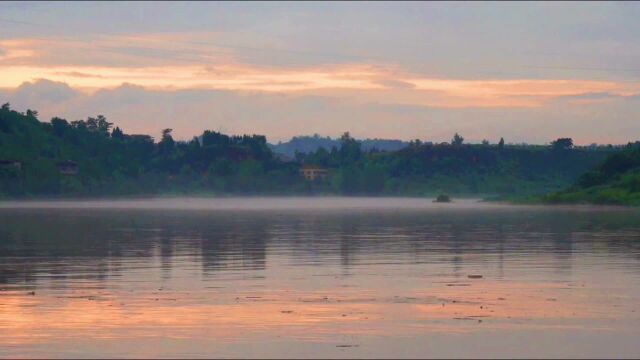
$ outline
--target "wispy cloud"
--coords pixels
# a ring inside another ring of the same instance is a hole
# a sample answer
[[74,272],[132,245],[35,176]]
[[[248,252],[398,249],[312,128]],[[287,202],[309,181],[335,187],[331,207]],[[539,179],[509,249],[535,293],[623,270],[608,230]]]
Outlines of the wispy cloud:
[[[111,36],[98,39],[89,45],[76,41],[44,42],[38,39],[17,39],[0,42],[5,54],[0,62],[0,87],[10,88],[40,78],[63,82],[75,87],[94,90],[115,87],[128,83],[155,89],[209,89],[287,93],[298,92],[309,94],[359,97],[363,100],[436,107],[538,107],[555,98],[602,92],[625,96],[640,92],[640,82],[629,82],[565,79],[479,79],[471,80],[427,77],[404,70],[396,64],[382,64],[356,63],[294,68],[252,65],[239,62],[232,51],[226,51],[222,57],[212,56],[209,43],[202,45],[195,40],[188,42],[189,34],[147,34]],[[172,40],[186,42],[192,52],[180,57],[167,56],[167,52],[176,53]],[[87,52],[87,46],[93,55],[102,59],[87,65],[78,56]],[[68,61],[48,63],[45,59],[62,57],[61,52]],[[129,66],[122,66],[119,62],[122,56],[132,58]],[[147,57],[161,59],[161,63],[144,61]],[[205,35],[195,34],[196,39]],[[145,51],[140,50],[143,43]]]
[[224,127],[230,131],[264,133],[276,139],[308,131],[334,135],[348,129],[366,136],[413,138],[419,133],[421,138],[446,139],[459,130],[469,139],[503,135],[515,139],[544,142],[557,135],[572,136],[578,141],[611,141],[640,136],[640,127],[629,120],[639,116],[636,101],[640,93],[640,71],[635,71],[640,50],[636,39],[640,33],[636,6],[619,3],[513,4],[381,3],[252,4],[204,2],[185,6],[172,3],[42,3],[17,6],[0,5],[0,96],[18,105],[38,109],[42,114],[75,117],[101,113],[135,131],[155,133],[161,123],[186,137],[205,128]]

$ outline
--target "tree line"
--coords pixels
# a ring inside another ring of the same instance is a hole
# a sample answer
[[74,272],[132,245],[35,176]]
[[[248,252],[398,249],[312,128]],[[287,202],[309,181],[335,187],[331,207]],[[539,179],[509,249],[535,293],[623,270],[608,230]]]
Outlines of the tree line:
[[[444,144],[421,143],[418,139],[397,151],[382,151],[374,147],[364,150],[361,143],[346,133],[329,149],[322,147],[307,153],[295,153],[294,159],[287,161],[273,152],[263,135],[228,135],[208,130],[188,141],[174,141],[171,128],[162,130],[157,141],[149,135],[128,134],[101,115],[73,121],[55,117],[48,122],[40,122],[36,111],[16,112],[7,103],[0,108],[0,195],[14,197],[37,196],[96,196],[183,193],[240,194],[299,194],[386,195],[430,196],[441,191],[457,194],[534,193],[560,189],[572,183],[582,174],[600,162],[613,150],[605,148],[595,151],[577,149],[565,139],[559,139],[550,146],[508,146],[502,140],[497,144],[465,144],[462,136],[456,133],[451,142]],[[329,169],[329,178],[309,182],[300,176],[299,169],[306,164]],[[77,163],[79,171],[73,176],[62,174],[56,165],[67,160]],[[20,162],[20,168],[10,166],[11,162]]]

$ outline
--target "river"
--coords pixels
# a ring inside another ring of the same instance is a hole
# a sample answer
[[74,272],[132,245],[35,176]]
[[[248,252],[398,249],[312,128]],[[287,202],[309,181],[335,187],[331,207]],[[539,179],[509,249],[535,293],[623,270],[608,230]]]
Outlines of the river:
[[0,201],[0,357],[190,357],[320,357],[324,358],[373,357],[640,357],[640,210],[631,208],[582,206],[519,206],[460,200],[445,205],[415,198],[177,198],[95,201]]

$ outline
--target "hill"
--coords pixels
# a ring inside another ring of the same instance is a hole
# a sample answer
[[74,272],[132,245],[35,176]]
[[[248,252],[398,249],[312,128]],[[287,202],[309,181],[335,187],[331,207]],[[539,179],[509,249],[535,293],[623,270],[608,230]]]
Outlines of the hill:
[[[334,147],[338,148],[342,145],[339,138],[334,139],[329,137],[322,137],[317,134],[310,136],[296,136],[285,142],[280,142],[277,144],[269,144],[269,147],[276,153],[282,154],[294,159],[296,153],[309,153],[314,152],[322,148],[329,151]],[[362,150],[367,151],[375,149],[382,151],[396,151],[408,146],[408,142],[400,140],[386,139],[363,139],[358,141],[361,145]]]
[[628,143],[624,150],[610,155],[600,164],[590,171],[580,176],[574,185],[564,190],[543,196],[540,200],[547,203],[583,203],[606,204],[635,205],[640,205],[640,142]]

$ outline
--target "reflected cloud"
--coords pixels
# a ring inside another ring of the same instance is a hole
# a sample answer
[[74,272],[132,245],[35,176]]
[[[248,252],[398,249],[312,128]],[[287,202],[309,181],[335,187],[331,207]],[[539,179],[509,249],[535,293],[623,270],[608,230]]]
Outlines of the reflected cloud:
[[598,321],[600,330],[613,330],[605,323],[623,317],[627,307],[611,308],[610,304],[602,301],[605,295],[593,290],[576,289],[562,292],[561,287],[542,283],[506,283],[487,280],[469,287],[434,286],[428,291],[407,291],[396,297],[379,288],[334,288],[321,292],[302,292],[297,289],[268,289],[258,292],[248,292],[243,287],[234,293],[213,291],[204,293],[123,289],[119,292],[74,290],[34,296],[11,292],[2,296],[0,327],[4,334],[0,342],[4,346],[18,346],[77,338],[108,339],[144,338],[162,331],[172,338],[209,339],[225,342],[233,342],[259,335],[277,338],[281,337],[309,341],[331,341],[336,331],[353,336],[384,336],[401,337],[421,333],[460,334],[479,331],[514,329],[581,329]]
[[434,336],[465,340],[481,334],[502,334],[558,331],[562,333],[635,334],[640,314],[637,310],[640,243],[631,240],[640,234],[637,211],[617,208],[505,206],[458,200],[453,207],[442,207],[422,199],[376,199],[296,198],[184,199],[2,203],[0,218],[0,347],[13,357],[52,353],[50,347],[61,343],[68,358],[72,348],[88,354],[109,344],[133,340],[141,353],[153,358],[159,350],[152,345],[155,339],[189,341],[188,353],[219,354],[219,346],[255,343],[255,338],[272,343],[283,341],[319,344],[332,348],[383,337],[393,343],[405,339],[415,346]]

